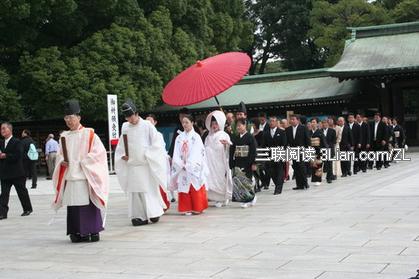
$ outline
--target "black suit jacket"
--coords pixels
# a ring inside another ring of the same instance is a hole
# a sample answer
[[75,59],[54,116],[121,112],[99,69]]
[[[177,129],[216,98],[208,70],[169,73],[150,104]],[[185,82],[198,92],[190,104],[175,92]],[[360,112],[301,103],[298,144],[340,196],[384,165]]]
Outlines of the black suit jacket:
[[376,136],[376,138],[374,141],[375,123],[376,122],[372,122],[370,127],[371,133],[371,143],[377,142],[380,143],[384,140],[384,141],[388,142],[389,138],[389,130],[386,124],[384,124],[381,120],[378,124]]
[[[336,130],[332,128],[328,128],[327,131],[325,139],[327,144],[329,148],[334,149],[334,148],[336,144],[337,137],[336,134]],[[322,132],[324,135],[323,129]]]
[[343,150],[348,150],[354,145],[353,142],[353,135],[351,130],[348,124],[344,124],[342,131],[342,136],[340,144],[340,149]]
[[293,147],[299,147],[299,146],[303,147],[307,147],[311,145],[311,142],[308,129],[304,126],[300,124],[299,124],[297,128],[295,139],[293,136],[293,128],[294,127],[290,126],[286,129],[287,142],[288,146]]
[[271,132],[269,128],[268,131],[267,131],[263,133],[263,147],[279,147],[281,146],[286,147],[287,143],[287,138],[285,133],[286,132],[278,128],[277,128],[275,132],[274,137],[271,136]]
[[[360,145],[362,141],[362,139],[361,127],[358,123],[354,122],[352,128],[353,142],[353,146],[357,147],[359,143]],[[348,126],[349,127],[350,127],[349,123]]]
[[12,137],[8,143],[7,147],[5,149],[5,140],[0,140],[0,149],[1,153],[6,153],[6,159],[0,159],[0,179],[12,179],[21,177],[25,177],[25,173],[24,171],[22,158],[23,156],[23,151],[21,142],[16,138]]
[[369,145],[371,141],[370,134],[370,128],[368,124],[364,122],[362,122],[361,126],[360,124],[361,130],[361,142],[360,142],[363,149],[368,143]]

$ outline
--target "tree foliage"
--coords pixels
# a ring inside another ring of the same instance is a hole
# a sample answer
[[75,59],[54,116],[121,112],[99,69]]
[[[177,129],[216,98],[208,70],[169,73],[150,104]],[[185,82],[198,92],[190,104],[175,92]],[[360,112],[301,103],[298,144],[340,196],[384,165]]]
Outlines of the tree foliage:
[[[244,6],[241,0],[182,0],[178,1],[164,0],[94,0],[90,1],[76,0],[43,0],[37,1],[25,0],[13,1],[7,0],[0,3],[0,30],[5,36],[0,37],[0,64],[5,68],[1,94],[6,91],[24,106],[27,117],[35,119],[60,117],[62,112],[61,107],[66,99],[76,98],[81,101],[84,115],[93,120],[106,118],[106,94],[117,94],[121,101],[130,96],[141,110],[149,110],[159,102],[163,86],[178,73],[198,60],[219,52],[238,50],[249,47],[252,39],[249,21],[244,16]],[[3,111],[7,114],[12,110],[6,105]]]

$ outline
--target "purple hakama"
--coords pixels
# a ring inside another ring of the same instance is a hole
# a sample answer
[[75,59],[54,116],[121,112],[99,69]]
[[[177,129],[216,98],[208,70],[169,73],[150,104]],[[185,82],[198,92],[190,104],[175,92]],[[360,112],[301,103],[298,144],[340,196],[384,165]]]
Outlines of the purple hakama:
[[104,230],[103,225],[101,213],[99,209],[90,201],[90,205],[80,206],[67,206],[67,235],[72,234],[79,234],[83,236],[86,236],[90,234],[94,234],[98,233],[103,230]]

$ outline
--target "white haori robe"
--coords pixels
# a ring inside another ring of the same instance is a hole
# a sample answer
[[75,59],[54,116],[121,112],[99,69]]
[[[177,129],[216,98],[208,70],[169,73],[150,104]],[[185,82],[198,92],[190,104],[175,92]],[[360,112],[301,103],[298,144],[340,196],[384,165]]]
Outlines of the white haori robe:
[[[120,185],[123,191],[129,194],[129,217],[145,220],[163,215],[164,211],[167,207],[160,193],[160,185],[164,191],[167,187],[167,155],[162,143],[162,136],[150,122],[140,118],[138,123],[135,125],[125,122],[122,127],[121,135],[115,153],[115,168]],[[128,161],[121,160],[125,153],[123,137],[126,133],[128,140],[128,147],[129,157]]]
[[[66,131],[61,134],[60,143],[60,147],[56,159],[56,166],[53,175],[53,184],[56,195],[53,204],[53,208],[57,210],[64,205],[69,206],[79,206],[88,205],[91,201],[95,206],[101,210],[102,216],[104,216],[107,204],[109,192],[109,179],[106,150],[99,137],[95,134],[93,129],[84,127],[80,125],[79,129],[74,131]],[[61,165],[64,160],[62,145],[62,138],[65,137],[68,156],[68,166],[65,167]]]
[[[214,201],[223,202],[231,199],[233,189],[232,176],[229,164],[229,149],[231,144],[230,136],[222,130],[225,125],[226,118],[224,113],[220,111],[214,111],[207,116],[206,121],[206,126],[209,132],[210,131],[205,141],[205,150],[209,172],[207,177],[206,184],[208,188],[208,199]],[[221,130],[214,133],[210,128],[212,116],[216,119]],[[226,146],[219,141],[226,140],[229,144]]]
[[170,190],[176,190],[180,193],[189,193],[190,187],[191,185],[197,191],[206,184],[206,177],[208,173],[208,169],[206,163],[205,149],[201,137],[193,129],[189,132],[183,131],[176,137],[171,169],[171,177]]

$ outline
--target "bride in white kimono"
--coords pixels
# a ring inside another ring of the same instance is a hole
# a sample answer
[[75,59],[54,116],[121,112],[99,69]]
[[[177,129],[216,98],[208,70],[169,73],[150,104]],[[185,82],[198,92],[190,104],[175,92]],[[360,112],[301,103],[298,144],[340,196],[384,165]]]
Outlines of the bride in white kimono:
[[221,207],[228,204],[231,199],[233,190],[232,175],[229,166],[229,149],[231,144],[230,137],[224,130],[223,127],[225,126],[226,118],[225,114],[221,111],[216,110],[209,114],[206,119],[205,125],[209,132],[209,133],[205,140],[205,147],[207,162],[209,173],[207,177],[208,197],[209,201],[216,201],[215,206],[217,207]]
[[193,119],[191,115],[186,115],[182,120],[183,132],[179,132],[179,135],[176,137],[171,169],[171,190],[178,190],[178,211],[187,215],[202,213],[208,206],[207,196],[207,192],[205,184],[205,180],[207,173],[207,169],[205,155],[205,149],[199,134],[194,131],[193,126]]

